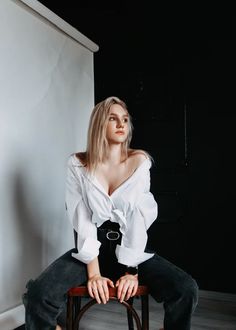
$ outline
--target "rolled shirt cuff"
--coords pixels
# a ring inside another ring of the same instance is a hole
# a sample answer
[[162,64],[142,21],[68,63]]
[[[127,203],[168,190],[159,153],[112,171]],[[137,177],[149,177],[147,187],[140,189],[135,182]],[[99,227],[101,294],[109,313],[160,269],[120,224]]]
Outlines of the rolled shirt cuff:
[[93,259],[97,257],[99,253],[99,249],[101,245],[101,244],[98,240],[88,237],[84,242],[81,249],[77,252],[79,253],[72,253],[72,257],[86,264],[90,263]]
[[154,253],[148,253],[135,249],[128,248],[124,246],[117,245],[116,248],[116,255],[119,263],[133,267],[135,267],[154,256]]

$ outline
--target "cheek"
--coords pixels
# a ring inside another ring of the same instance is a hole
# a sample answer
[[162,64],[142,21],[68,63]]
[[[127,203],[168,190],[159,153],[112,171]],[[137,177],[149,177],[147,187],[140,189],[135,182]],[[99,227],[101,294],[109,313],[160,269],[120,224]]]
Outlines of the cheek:
[[106,134],[109,135],[114,131],[114,128],[111,122],[109,122],[108,126],[107,124]]
[[130,129],[129,124],[125,124],[125,131],[128,136]]
[[111,130],[116,128],[117,124],[116,125],[116,121],[109,121],[107,127],[108,128]]

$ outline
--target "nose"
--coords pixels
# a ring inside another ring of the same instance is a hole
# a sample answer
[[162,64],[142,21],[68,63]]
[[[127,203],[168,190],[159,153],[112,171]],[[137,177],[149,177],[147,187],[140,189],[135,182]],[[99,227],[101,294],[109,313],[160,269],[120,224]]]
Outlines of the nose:
[[117,123],[117,127],[122,128],[124,127],[124,124],[122,120],[118,120]]

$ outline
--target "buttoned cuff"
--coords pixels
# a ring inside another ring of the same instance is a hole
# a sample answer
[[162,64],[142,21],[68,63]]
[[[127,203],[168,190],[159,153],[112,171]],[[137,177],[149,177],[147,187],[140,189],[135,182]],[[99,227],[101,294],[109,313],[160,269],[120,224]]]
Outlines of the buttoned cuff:
[[93,259],[97,257],[99,253],[99,249],[101,245],[101,244],[98,240],[88,237],[84,242],[81,249],[77,252],[79,253],[72,253],[72,257],[73,257],[82,262],[86,264],[90,263]]
[[136,249],[128,248],[124,246],[117,245],[116,248],[116,255],[119,263],[129,266],[134,267],[138,266],[141,263],[151,258],[155,254],[151,253],[147,253]]

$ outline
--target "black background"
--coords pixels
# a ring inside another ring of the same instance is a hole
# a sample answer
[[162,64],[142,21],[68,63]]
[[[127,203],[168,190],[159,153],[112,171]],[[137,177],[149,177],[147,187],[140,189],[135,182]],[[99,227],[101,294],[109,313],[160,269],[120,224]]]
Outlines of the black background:
[[150,246],[160,254],[191,273],[198,282],[200,289],[236,293],[234,264],[235,256],[234,232],[235,214],[235,186],[234,182],[235,162],[235,143],[234,70],[235,20],[232,9],[225,6],[200,6],[198,2],[191,8],[185,5],[173,7],[173,3],[162,8],[157,2],[155,9],[149,2],[138,4],[115,2],[105,6],[99,2],[99,6],[85,5],[75,1],[50,1],[43,0],[42,3],[93,41],[99,45],[99,51],[94,54],[95,103],[111,95],[115,95],[126,101],[134,123],[134,132],[132,147],[145,149],[150,152],[155,161],[151,171],[152,180],[151,189],[159,205],[159,219],[149,228]]

